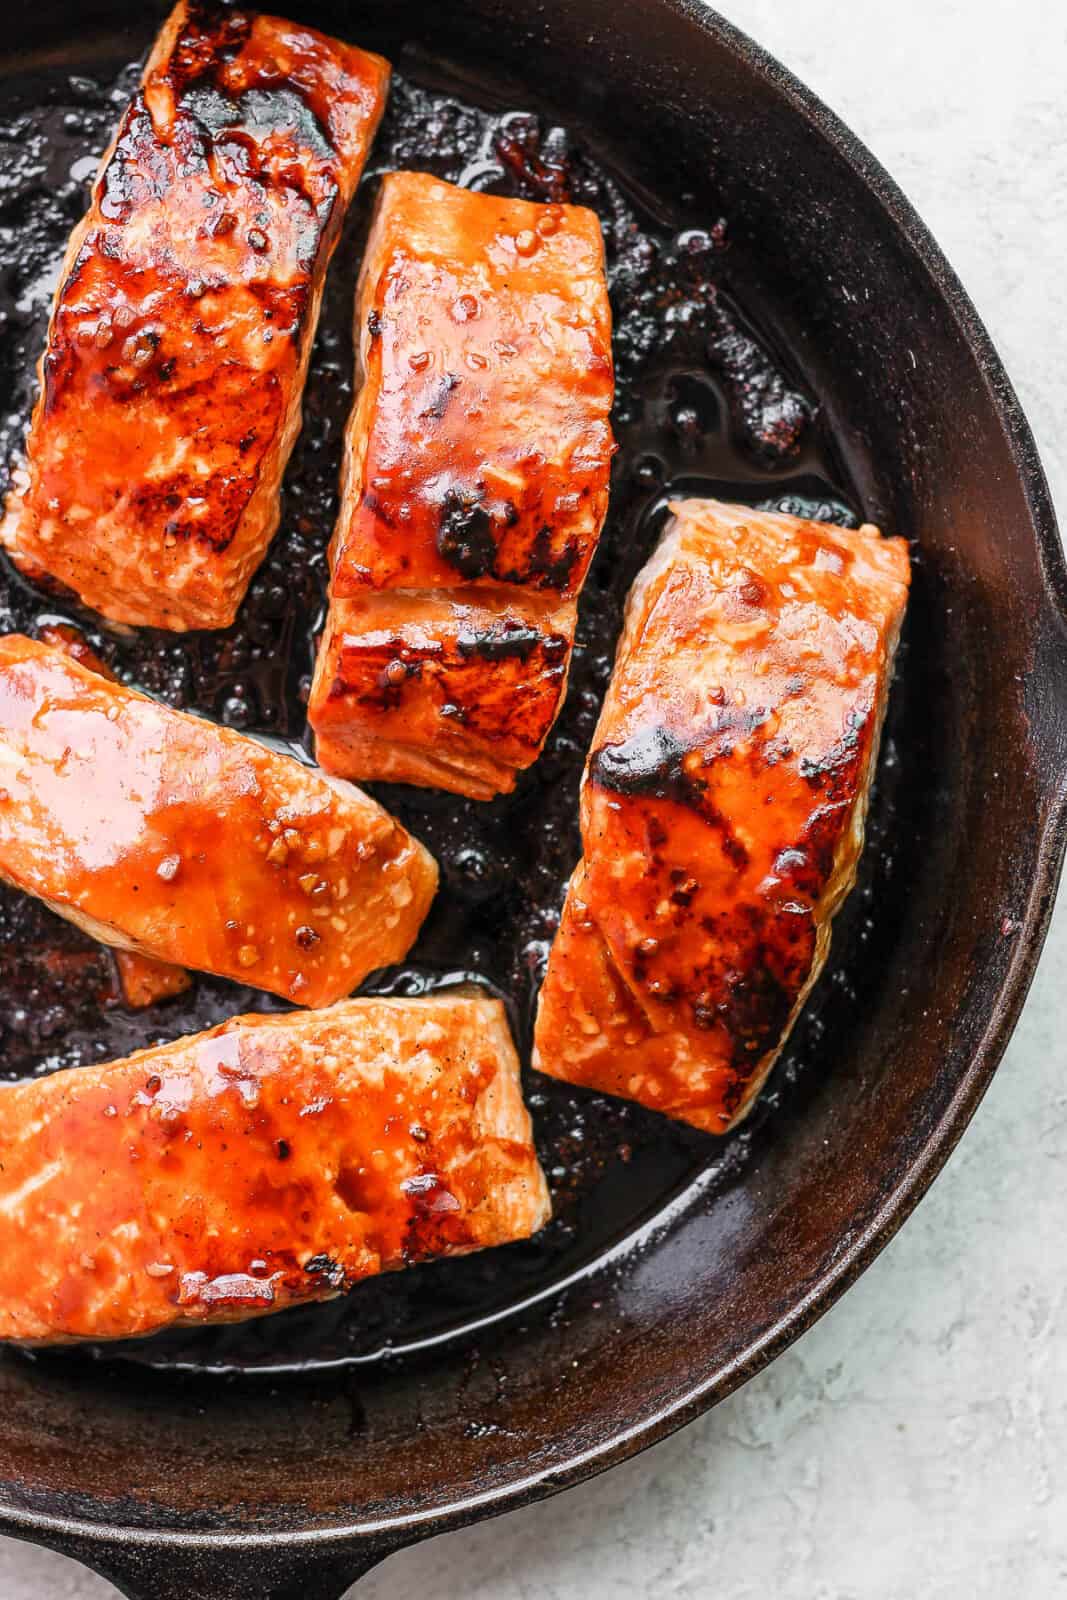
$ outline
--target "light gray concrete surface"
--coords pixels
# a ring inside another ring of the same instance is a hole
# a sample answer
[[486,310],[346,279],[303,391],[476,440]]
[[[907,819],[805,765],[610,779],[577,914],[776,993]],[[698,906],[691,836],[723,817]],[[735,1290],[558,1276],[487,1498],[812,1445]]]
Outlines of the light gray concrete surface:
[[[711,1415],[635,1461],[565,1497],[394,1557],[359,1589],[361,1600],[702,1600],[1043,1600],[1067,1593],[1067,1321],[1063,1272],[1067,1223],[1067,899],[1064,895],[1026,1013],[997,1080],[950,1166],[904,1231],[841,1304],[774,1366]],[[1067,12],[1059,0],[795,0],[729,0],[727,14],[791,66],[855,127],[909,193],[956,265],[993,332],[1037,432],[1061,513],[1067,516]],[[56,1557],[0,1540],[0,1600],[114,1600],[111,1586]]]

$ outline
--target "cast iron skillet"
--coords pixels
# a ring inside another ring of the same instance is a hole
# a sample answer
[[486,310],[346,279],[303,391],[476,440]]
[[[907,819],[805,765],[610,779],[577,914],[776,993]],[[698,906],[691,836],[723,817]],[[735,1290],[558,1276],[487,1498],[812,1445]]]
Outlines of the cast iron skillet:
[[[814,1064],[756,1133],[728,1183],[695,1177],[649,1220],[558,1288],[494,1321],[374,1365],[252,1381],[10,1357],[0,1363],[0,1529],[62,1550],[107,1575],[133,1598],[332,1600],[356,1577],[402,1545],[552,1493],[622,1460],[708,1408],[769,1362],[850,1284],[910,1212],[964,1130],[1003,1052],[1039,956],[1067,837],[1067,576],[1041,468],[1013,391],[968,300],[914,213],[871,157],[799,84],[714,14],[687,0],[552,0],[519,9],[504,0],[409,6],[324,0],[310,12],[338,31],[396,53],[405,39],[523,104],[542,102],[586,129],[634,189],[730,220],[733,272],[818,394],[866,514],[918,541],[906,660],[895,694],[893,873],[849,927],[854,992],[848,1005],[827,999]],[[5,75],[48,61],[91,71],[92,41],[130,20],[130,56],[142,47],[156,18],[118,0],[39,0],[21,16],[19,53],[0,62]]]

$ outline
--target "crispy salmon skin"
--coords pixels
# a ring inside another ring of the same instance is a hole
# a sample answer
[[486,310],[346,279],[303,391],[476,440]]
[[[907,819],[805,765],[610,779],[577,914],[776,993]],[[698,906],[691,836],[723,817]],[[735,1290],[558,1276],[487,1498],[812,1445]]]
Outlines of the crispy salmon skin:
[[0,1339],[39,1343],[140,1336],[179,1324],[234,1321],[337,1295],[363,1278],[438,1256],[456,1255],[530,1236],[548,1220],[549,1202],[519,1085],[518,1064],[501,1004],[485,997],[459,993],[411,1000],[358,999],[318,1013],[241,1017],[207,1033],[119,1060],[0,1088]]
[[260,987],[303,1005],[324,1006],[352,992],[367,972],[402,958],[413,942],[437,887],[437,868],[431,856],[385,811],[362,792],[229,730],[174,710],[99,676],[61,650],[14,634],[0,639],[0,878],[35,896],[103,942],[176,966],[197,968]]
[[331,606],[309,707],[323,766],[349,777],[402,779],[484,798],[513,787],[517,772],[535,761],[562,705],[576,622],[576,600],[597,544],[608,502],[613,388],[611,326],[600,221],[584,207],[539,204],[466,191],[421,174],[395,172],[384,179],[357,293],[357,353],[362,382],[347,432],[341,509],[331,549]]
[[385,61],[296,24],[246,11],[182,3],[167,20],[98,174],[91,209],[75,231],[62,267],[41,370],[41,394],[30,425],[25,478],[10,501],[1,537],[29,576],[49,575],[110,620],[179,631],[229,625],[278,525],[280,480],[300,426],[301,399],[326,269],[384,106],[390,70]]
[[869,526],[853,531],[706,501],[675,502],[663,541],[631,590],[613,676],[588,760],[581,801],[583,857],[570,885],[538,1008],[534,1061],[545,1073],[632,1099],[713,1132],[725,1132],[750,1108],[827,956],[832,918],[854,882],[896,645],[907,599],[909,563],[906,544]]

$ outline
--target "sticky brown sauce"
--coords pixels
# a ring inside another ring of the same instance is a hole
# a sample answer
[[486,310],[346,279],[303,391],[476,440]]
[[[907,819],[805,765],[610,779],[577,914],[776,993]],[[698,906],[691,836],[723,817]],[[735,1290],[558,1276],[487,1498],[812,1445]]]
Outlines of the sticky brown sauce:
[[[568,130],[526,108],[482,108],[456,97],[439,78],[427,85],[399,77],[357,201],[330,273],[305,399],[304,424],[285,482],[281,529],[232,630],[199,635],[111,634],[69,600],[27,586],[4,561],[0,573],[0,629],[37,633],[48,620],[76,622],[118,675],[175,706],[194,709],[308,757],[305,704],[326,591],[326,547],[336,514],[341,437],[352,399],[352,293],[378,174],[402,166],[505,195],[592,205],[604,223],[616,331],[617,437],[610,516],[584,593],[568,701],[543,757],[510,796],[487,805],[428,791],[378,785],[374,792],[440,859],[442,890],[408,963],[370,978],[366,992],[418,994],[471,975],[505,997],[526,1062],[534,1004],[570,872],[578,859],[577,786],[610,669],[627,588],[655,544],[668,494],[704,493],[855,525],[860,508],[819,409],[730,276],[730,219],[676,215],[671,227],[652,220]],[[236,1327],[169,1336],[107,1353],[169,1367],[273,1370],[365,1361],[425,1345],[555,1291],[570,1275],[595,1269],[607,1250],[634,1236],[691,1180],[727,1185],[817,1062],[828,1008],[836,1031],[863,1002],[862,968],[871,902],[893,867],[889,849],[895,765],[891,722],[860,887],[840,922],[834,961],[754,1117],[733,1139],[719,1143],[632,1106],[573,1090],[527,1071],[526,1089],[557,1215],[536,1240],[367,1283],[342,1301]],[[0,386],[7,408],[0,421],[0,462],[16,459],[31,407],[56,269],[71,227],[85,211],[94,165],[139,74],[136,65],[74,78],[59,70],[0,83]],[[123,1007],[111,957],[36,903],[0,886],[0,1073],[13,1079],[112,1058],[204,1028],[243,1010],[279,1010],[281,1001],[203,976],[188,993],[138,1014]]]

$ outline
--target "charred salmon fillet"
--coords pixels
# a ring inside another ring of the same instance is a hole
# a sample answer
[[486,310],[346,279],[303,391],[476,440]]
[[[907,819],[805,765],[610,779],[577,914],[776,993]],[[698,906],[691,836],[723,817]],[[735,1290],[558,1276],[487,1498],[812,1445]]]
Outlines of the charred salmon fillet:
[[600,222],[584,207],[510,200],[460,189],[422,174],[396,173],[385,177],[357,291],[357,363],[362,382],[347,431],[340,514],[331,549],[331,603],[309,707],[322,766],[350,778],[404,780],[483,798],[512,789],[518,771],[535,761],[563,703],[576,621],[576,600],[596,547],[608,501],[613,385],[610,318]]
[[0,1087],[0,1338],[35,1343],[140,1336],[177,1324],[234,1321],[337,1295],[371,1274],[525,1238],[548,1220],[549,1202],[520,1089],[517,1059],[500,1002],[460,993],[411,1000],[365,999],[315,1013],[241,1017],[205,1034],[139,1053],[129,1059]]
[[96,179],[92,206],[72,237],[61,271],[41,368],[41,391],[28,435],[26,469],[9,503],[1,537],[18,565],[30,576],[49,575],[110,620],[173,630],[217,628],[230,624],[278,524],[281,477],[300,426],[301,399],[326,269],[385,103],[389,71],[385,61],[296,24],[248,12],[182,3],[165,24]]
[[853,531],[706,501],[675,502],[663,540],[631,591],[613,675],[586,768],[581,803],[583,857],[571,882],[538,1007],[534,1061],[546,1074],[635,1100],[711,1132],[724,1132],[746,1115],[829,953],[832,918],[854,883],[894,656],[910,583],[907,545],[869,526]]
[[39,898],[101,942],[173,965],[204,970],[279,994],[304,1006],[323,1006],[350,994],[368,971],[401,959],[413,942],[437,887],[434,859],[369,797],[249,738],[172,709],[98,675],[61,650],[15,635],[0,638],[0,879]]

